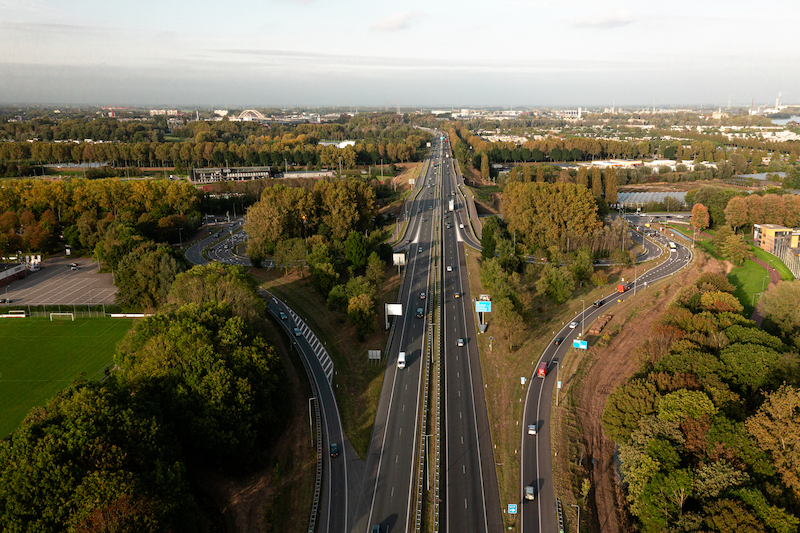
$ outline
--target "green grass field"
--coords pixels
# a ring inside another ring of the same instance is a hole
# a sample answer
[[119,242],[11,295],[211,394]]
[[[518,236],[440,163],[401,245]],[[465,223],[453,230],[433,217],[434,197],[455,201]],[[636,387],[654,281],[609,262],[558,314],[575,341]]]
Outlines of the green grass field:
[[[743,315],[749,319],[754,309],[754,295],[762,292],[763,288],[768,281],[768,274],[765,268],[750,260],[746,260],[742,266],[733,268],[728,276],[728,280],[737,288],[734,294],[744,306]],[[757,304],[758,298],[755,298],[755,303]]]
[[117,342],[121,340],[133,324],[130,319],[91,318],[55,321],[40,318],[0,319],[0,439],[15,430],[32,407],[41,406],[58,391],[68,385],[81,372],[85,373],[87,379],[101,379],[105,365],[111,361]]
[[756,257],[768,264],[770,264],[770,260],[772,265],[778,271],[781,276],[781,280],[790,281],[794,279],[793,275],[786,265],[778,258],[772,254],[754,246],[752,248]]

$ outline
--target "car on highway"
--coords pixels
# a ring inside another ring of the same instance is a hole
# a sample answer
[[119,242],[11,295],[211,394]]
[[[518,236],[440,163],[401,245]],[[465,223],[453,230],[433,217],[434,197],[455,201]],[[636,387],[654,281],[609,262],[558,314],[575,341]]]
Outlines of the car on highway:
[[429,210],[433,210],[433,206],[429,206]]
[[464,229],[464,224],[462,223],[460,224],[459,225],[460,229]]
[[446,268],[447,272],[452,272],[452,266],[448,265]]
[[281,320],[285,320],[287,319],[287,315],[284,312],[280,311],[279,313],[279,317]]
[[75,271],[80,270],[78,269],[81,268],[76,265],[71,265],[70,268],[73,271]]
[[558,346],[559,345],[564,341],[564,338],[556,338],[554,341],[554,345]]
[[420,254],[423,250],[423,249],[420,245],[420,247],[418,247],[418,251]]
[[528,426],[528,434],[531,435],[536,435],[537,431],[537,427],[536,424],[532,424]]
[[598,300],[593,303],[593,307],[597,308],[601,307],[604,303],[604,300],[600,299],[601,300]]
[[531,501],[533,501],[535,498],[534,490],[533,486],[526,486],[525,489],[525,499]]
[[293,331],[295,336],[298,337],[302,336],[302,331],[298,328],[295,327]]
[[578,327],[579,323],[578,321],[573,321],[567,326],[571,329],[574,329]]
[[339,445],[336,443],[332,443],[330,446],[330,451],[331,457],[337,457],[339,454]]
[[420,299],[423,300],[426,298],[426,293],[422,292],[421,294],[420,292]]
[[460,338],[458,339],[457,340],[457,346],[462,347],[465,345],[465,339],[461,338]]
[[454,294],[454,298],[460,298],[461,296],[459,292],[455,292]]
[[2,298],[1,300],[0,298],[0,303],[4,304],[8,304],[12,303],[12,300],[8,298]]
[[423,318],[423,312],[424,314],[423,308],[417,308],[416,311],[416,317],[419,318]]

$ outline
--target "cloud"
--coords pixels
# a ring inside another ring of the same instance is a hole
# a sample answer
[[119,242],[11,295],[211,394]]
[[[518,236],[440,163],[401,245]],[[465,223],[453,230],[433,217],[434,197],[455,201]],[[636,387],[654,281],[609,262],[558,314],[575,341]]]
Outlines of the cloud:
[[589,16],[571,21],[571,25],[576,28],[601,29],[611,29],[626,26],[636,21],[629,11],[625,10],[617,10],[609,13],[603,13],[599,12]]
[[383,31],[397,31],[409,28],[412,25],[419,21],[426,13],[416,11],[414,12],[404,12],[396,13],[373,24],[370,28],[370,30]]

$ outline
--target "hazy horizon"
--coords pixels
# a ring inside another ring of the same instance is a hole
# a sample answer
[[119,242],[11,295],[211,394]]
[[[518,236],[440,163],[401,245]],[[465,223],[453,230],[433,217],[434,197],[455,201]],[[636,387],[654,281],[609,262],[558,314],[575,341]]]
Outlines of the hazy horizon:
[[800,5],[776,1],[768,8],[738,1],[675,2],[665,7],[628,1],[615,2],[510,0],[486,6],[475,1],[430,3],[416,0],[379,5],[361,0],[275,0],[264,2],[233,0],[222,5],[204,0],[166,3],[147,0],[127,5],[87,0],[72,6],[51,0],[0,0],[0,105],[107,105],[235,107],[510,107],[712,107],[772,105],[780,92],[787,103],[800,98],[791,88],[800,86],[800,53],[789,32],[774,20],[793,20],[800,12]]

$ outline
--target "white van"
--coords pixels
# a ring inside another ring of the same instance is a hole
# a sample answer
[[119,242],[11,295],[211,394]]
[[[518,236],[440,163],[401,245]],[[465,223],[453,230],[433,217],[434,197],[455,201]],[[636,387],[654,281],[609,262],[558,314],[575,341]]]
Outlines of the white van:
[[406,356],[405,352],[399,352],[399,353],[397,361],[397,365],[398,369],[404,369],[406,364]]

